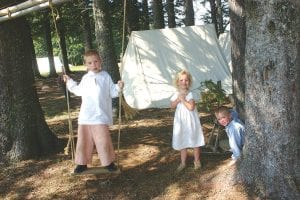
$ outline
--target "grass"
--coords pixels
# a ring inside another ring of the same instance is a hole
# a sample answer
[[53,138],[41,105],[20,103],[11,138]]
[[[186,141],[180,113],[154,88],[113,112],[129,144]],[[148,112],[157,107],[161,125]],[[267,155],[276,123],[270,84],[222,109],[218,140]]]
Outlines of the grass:
[[[76,66],[70,66],[70,70],[71,72],[75,72],[86,71],[86,67],[83,65],[80,65]],[[49,69],[45,70],[40,70],[40,72],[41,76],[46,78],[47,77],[49,76]],[[57,74],[61,74],[62,73],[62,69],[60,68],[56,68],[56,72]]]

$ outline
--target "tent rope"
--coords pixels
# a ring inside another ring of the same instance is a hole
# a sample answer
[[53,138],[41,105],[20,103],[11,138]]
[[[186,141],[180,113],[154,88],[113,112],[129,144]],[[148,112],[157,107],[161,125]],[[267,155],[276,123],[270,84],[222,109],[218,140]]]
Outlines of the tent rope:
[[[74,161],[75,149],[74,136],[73,132],[72,121],[70,111],[70,106],[69,93],[67,87],[66,88],[66,92],[65,90],[66,96],[67,107],[68,115],[68,123],[69,133],[69,137],[67,145],[64,149],[64,152],[67,156],[70,148],[72,159],[72,161]],[[51,11],[51,15],[53,19],[55,30],[55,31],[57,35],[59,48],[62,55],[62,49],[60,41],[59,33],[57,25],[57,18],[58,20],[60,16],[58,11],[54,6],[52,2],[52,0],[49,0],[49,7]],[[65,65],[62,65],[62,71],[63,75],[66,75]]]

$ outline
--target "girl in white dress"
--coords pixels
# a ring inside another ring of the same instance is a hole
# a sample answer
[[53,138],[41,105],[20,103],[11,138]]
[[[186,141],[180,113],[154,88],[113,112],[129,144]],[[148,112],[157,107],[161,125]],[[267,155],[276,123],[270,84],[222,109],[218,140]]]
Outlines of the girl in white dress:
[[171,98],[171,108],[176,108],[174,119],[173,127],[173,131],[172,146],[175,150],[180,150],[181,158],[181,163],[177,169],[178,172],[183,170],[186,166],[187,152],[187,148],[193,148],[194,158],[194,169],[197,170],[201,168],[200,155],[200,146],[204,146],[205,144],[203,133],[195,103],[195,101],[192,94],[189,90],[192,84],[192,79],[189,71],[183,70],[176,75],[175,83],[177,90]]

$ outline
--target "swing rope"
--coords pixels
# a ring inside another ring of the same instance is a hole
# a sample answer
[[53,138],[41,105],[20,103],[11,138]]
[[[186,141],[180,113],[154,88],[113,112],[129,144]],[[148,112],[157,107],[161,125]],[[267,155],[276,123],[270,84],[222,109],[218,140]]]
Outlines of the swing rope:
[[[123,18],[122,35],[121,53],[121,59],[120,57],[121,63],[121,65],[119,71],[121,79],[122,77],[123,59],[124,49],[125,37],[125,33],[126,15],[126,0],[124,0],[123,13]],[[118,133],[117,150],[117,165],[119,169],[119,159],[120,145],[121,127],[121,120],[122,102],[122,91],[120,91],[119,96],[119,110],[118,123]]]
[[[67,145],[64,149],[64,152],[67,156],[70,148],[71,151],[72,159],[74,162],[75,149],[74,136],[73,132],[71,116],[70,111],[69,95],[67,87],[66,88],[66,94],[68,113],[69,135],[69,137]],[[131,109],[127,104],[127,108],[125,103],[122,102],[123,95],[122,97],[122,89],[119,93],[119,100],[118,127],[118,131],[117,152],[117,165],[119,168],[119,159],[121,131],[121,125],[122,121],[121,118],[122,104],[125,105],[125,110],[131,112],[127,114],[129,117],[135,115],[136,111]],[[121,65],[119,70],[120,76],[121,78],[122,76],[123,58],[124,52],[125,36],[126,14],[126,0],[124,0],[123,21],[122,34]],[[59,13],[57,9],[53,6],[52,0],[49,0],[49,5],[54,24],[55,30],[58,37],[58,42],[61,53],[62,55],[62,49],[60,41],[59,33],[57,25],[57,19],[59,19]],[[63,65],[62,70],[64,75],[66,75],[66,71],[64,66]]]
[[[74,161],[75,149],[74,137],[72,123],[70,111],[70,107],[69,94],[67,87],[65,87],[66,98],[68,115],[68,120],[69,136],[67,145],[64,149],[64,154],[68,155],[70,148],[72,159],[72,161]],[[57,25],[57,19],[59,19],[59,13],[57,9],[54,6],[52,2],[52,0],[49,0],[49,6],[51,11],[51,15],[53,19],[55,31],[57,35],[57,39],[60,51],[62,55],[62,48],[61,46],[59,33]],[[63,75],[66,75],[65,65],[62,65],[62,71]]]

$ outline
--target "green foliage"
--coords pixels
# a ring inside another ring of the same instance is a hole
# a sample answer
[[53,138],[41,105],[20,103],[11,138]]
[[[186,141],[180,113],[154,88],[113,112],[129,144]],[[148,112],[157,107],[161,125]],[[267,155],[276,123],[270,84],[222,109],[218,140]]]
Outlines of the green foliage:
[[[82,64],[82,55],[84,51],[82,24],[81,23],[81,11],[83,10],[78,3],[74,5],[73,1],[65,4],[58,8],[61,12],[60,16],[63,21],[65,33],[65,37],[68,55],[69,63],[73,65],[78,65]],[[43,17],[41,13],[46,11],[42,11],[38,12],[35,12],[27,16],[27,18],[30,23],[32,32],[32,36],[34,44],[36,56],[39,57],[44,57],[48,56],[45,41],[45,32],[43,26]],[[51,24],[51,35],[52,39],[53,51],[54,56],[61,56],[60,48],[58,42],[58,36],[55,30],[53,20],[51,15],[49,15],[49,19]]]
[[211,110],[213,106],[219,106],[225,103],[228,99],[225,92],[221,87],[221,82],[215,83],[211,80],[207,80],[203,82],[201,82],[201,90],[204,92],[201,92],[201,97],[200,104],[198,104],[198,107],[202,107],[203,108],[207,111],[209,111]]

